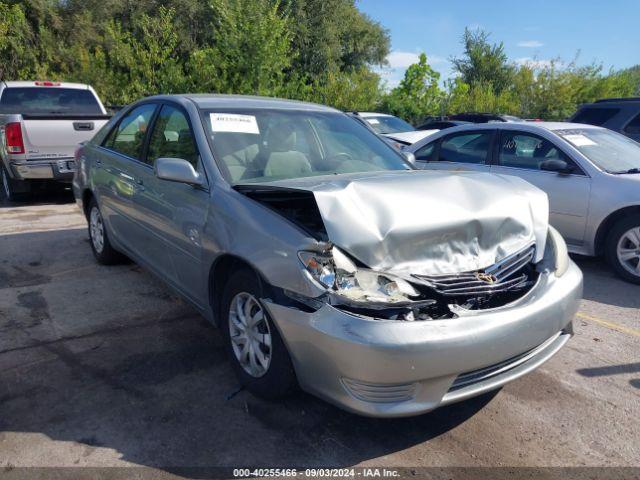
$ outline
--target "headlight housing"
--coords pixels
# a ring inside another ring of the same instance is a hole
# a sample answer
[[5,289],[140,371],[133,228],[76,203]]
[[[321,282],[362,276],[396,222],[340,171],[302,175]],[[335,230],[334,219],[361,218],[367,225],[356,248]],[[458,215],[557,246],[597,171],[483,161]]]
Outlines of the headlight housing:
[[330,292],[354,303],[362,303],[369,306],[379,304],[390,306],[398,306],[416,301],[420,295],[410,283],[393,275],[364,268],[359,268],[342,252],[334,246],[329,252],[300,251],[298,255],[302,263],[313,278]]
[[549,242],[548,248],[552,248],[553,258],[553,265],[555,274],[558,278],[565,274],[569,267],[570,260],[566,243],[558,231],[554,227],[549,226],[547,241]]

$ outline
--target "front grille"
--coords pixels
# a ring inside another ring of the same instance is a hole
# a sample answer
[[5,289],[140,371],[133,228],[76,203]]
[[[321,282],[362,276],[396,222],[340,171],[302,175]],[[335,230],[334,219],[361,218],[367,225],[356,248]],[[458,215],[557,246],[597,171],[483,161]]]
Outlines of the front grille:
[[367,383],[349,379],[343,377],[342,382],[348,392],[354,397],[363,401],[377,403],[396,403],[410,400],[414,397],[415,391],[415,383],[397,384],[381,384]]
[[456,274],[436,275],[412,275],[417,279],[421,281],[443,296],[451,297],[472,296],[481,296],[503,292],[520,288],[525,286],[530,278],[528,274],[524,269],[533,260],[535,253],[535,244],[518,252],[483,270]]

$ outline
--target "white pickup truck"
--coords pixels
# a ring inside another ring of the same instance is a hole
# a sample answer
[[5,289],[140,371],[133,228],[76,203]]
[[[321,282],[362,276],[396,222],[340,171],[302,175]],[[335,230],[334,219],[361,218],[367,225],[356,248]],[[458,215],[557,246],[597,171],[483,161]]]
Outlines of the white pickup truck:
[[71,182],[76,165],[74,157],[78,144],[89,140],[110,118],[94,90],[89,85],[44,81],[0,81],[0,168],[5,196],[12,201],[25,199],[30,194],[34,181],[47,181]]

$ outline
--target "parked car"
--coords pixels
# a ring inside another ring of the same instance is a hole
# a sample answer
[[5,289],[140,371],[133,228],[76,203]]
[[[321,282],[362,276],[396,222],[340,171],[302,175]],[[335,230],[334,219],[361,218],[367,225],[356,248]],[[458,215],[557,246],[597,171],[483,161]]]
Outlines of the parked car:
[[549,195],[551,224],[564,236],[571,252],[590,256],[604,255],[618,275],[631,282],[640,283],[640,144],[610,130],[581,124],[536,122],[532,123],[498,123],[457,127],[440,133],[406,149],[415,155],[417,165],[424,169],[457,171],[468,170],[514,175],[523,179],[545,191]]
[[4,193],[9,200],[22,200],[29,196],[33,181],[46,181],[71,182],[75,166],[74,153],[78,144],[91,138],[110,118],[94,90],[88,85],[42,81],[0,81],[0,171]]
[[640,97],[635,98],[616,98],[599,100],[595,103],[582,105],[570,119],[571,122],[587,124],[604,127],[627,136],[640,143]]
[[434,133],[438,130],[417,130],[409,123],[397,117],[388,114],[368,112],[352,112],[356,115],[369,123],[376,133],[391,139],[395,142],[398,148],[402,148],[426,137]]
[[431,120],[433,121],[428,121],[417,127],[417,130],[441,130],[471,123],[471,122],[459,120]]
[[477,173],[456,174],[417,171],[374,133],[341,112],[320,105],[256,97],[204,95],[173,95],[146,98],[126,108],[79,151],[79,166],[72,184],[77,201],[88,218],[91,249],[99,263],[112,264],[124,254],[157,274],[221,329],[229,356],[242,385],[258,395],[273,398],[284,395],[296,385],[342,407],[361,414],[390,417],[416,414],[487,392],[530,372],[556,353],[572,336],[572,322],[582,291],[582,273],[569,259],[562,237],[547,225],[548,205],[545,193],[517,178]]
[[506,122],[519,122],[524,120],[512,115],[498,114],[477,112],[465,112],[448,116],[449,120],[459,120],[474,123]]

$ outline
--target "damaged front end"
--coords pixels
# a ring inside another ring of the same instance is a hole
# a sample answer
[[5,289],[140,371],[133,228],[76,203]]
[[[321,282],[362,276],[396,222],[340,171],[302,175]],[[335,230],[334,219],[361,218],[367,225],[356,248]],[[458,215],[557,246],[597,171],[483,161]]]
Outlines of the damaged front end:
[[550,263],[547,259],[550,251],[565,252],[559,245],[564,243],[559,236],[550,235],[547,216],[548,204],[544,193],[527,184],[505,177],[480,174],[445,175],[432,172],[393,172],[379,175],[341,176],[329,179],[313,178],[259,185],[235,185],[237,191],[275,212],[315,240],[315,245],[304,248],[297,253],[307,280],[324,294],[311,298],[297,293],[295,288],[281,287],[286,296],[298,305],[316,311],[326,304],[368,319],[419,321],[453,318],[469,312],[502,307],[519,299],[532,289]]
[[305,251],[299,253],[299,257],[310,277],[327,290],[326,295],[313,299],[304,298],[291,292],[286,292],[290,297],[314,309],[318,309],[325,303],[357,315],[373,319],[415,321],[455,318],[462,311],[480,310],[500,307],[512,302],[526,294],[535,284],[540,273],[532,262],[536,247],[532,245],[486,269],[452,275],[439,275],[435,276],[413,275],[407,279],[385,272],[377,272],[361,266],[334,245],[330,250],[321,253]]

